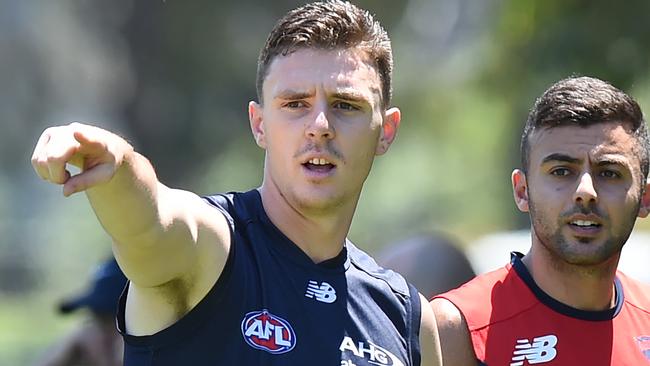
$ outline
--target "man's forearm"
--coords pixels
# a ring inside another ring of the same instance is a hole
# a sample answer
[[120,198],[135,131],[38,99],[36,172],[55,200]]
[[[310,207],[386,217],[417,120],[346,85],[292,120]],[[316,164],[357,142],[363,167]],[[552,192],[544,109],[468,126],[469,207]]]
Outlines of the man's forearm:
[[135,151],[125,155],[124,160],[111,180],[103,184],[91,188],[86,191],[89,200],[94,211],[103,227],[113,238],[118,243],[128,242],[136,238],[140,240],[156,235],[156,231],[161,230],[158,202],[159,183],[153,168],[147,159]]

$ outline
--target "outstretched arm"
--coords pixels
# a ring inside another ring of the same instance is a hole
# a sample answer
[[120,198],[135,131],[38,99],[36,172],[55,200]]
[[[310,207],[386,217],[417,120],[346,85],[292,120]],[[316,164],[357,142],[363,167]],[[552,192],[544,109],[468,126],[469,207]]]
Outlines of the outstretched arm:
[[[144,300],[155,296],[174,297],[182,303],[190,306],[200,300],[221,273],[229,247],[229,231],[225,218],[193,193],[169,188],[159,182],[152,166],[146,158],[134,151],[131,145],[122,138],[108,131],[88,125],[74,123],[69,125],[49,128],[43,132],[35,148],[32,163],[38,175],[45,180],[62,185],[65,197],[84,190],[101,224],[114,240],[114,250],[121,267],[134,286],[135,291],[164,287],[172,283],[171,289],[183,289],[172,293],[156,291],[154,296],[144,295]],[[68,163],[82,169],[79,174],[72,176],[66,168]]]

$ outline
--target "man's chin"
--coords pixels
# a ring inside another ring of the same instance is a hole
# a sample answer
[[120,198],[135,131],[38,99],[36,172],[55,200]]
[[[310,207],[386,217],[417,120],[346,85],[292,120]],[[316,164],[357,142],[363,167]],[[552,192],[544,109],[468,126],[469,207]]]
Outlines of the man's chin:
[[335,211],[344,206],[345,200],[341,194],[336,195],[330,192],[325,192],[316,190],[312,190],[308,192],[301,192],[295,196],[296,203],[300,210],[305,212],[324,213]]
[[574,238],[569,244],[568,248],[560,249],[562,253],[558,253],[566,263],[574,265],[585,266],[595,266],[607,262],[616,255],[616,251],[605,248],[606,244],[593,238],[583,239]]

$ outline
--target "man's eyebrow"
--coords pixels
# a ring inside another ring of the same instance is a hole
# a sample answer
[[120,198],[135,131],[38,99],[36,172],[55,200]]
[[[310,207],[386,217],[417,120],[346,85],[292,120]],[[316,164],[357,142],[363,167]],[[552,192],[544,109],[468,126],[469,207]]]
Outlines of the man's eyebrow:
[[609,156],[601,158],[597,162],[597,166],[618,165],[627,167],[628,165],[627,161],[625,159]]
[[[361,103],[369,103],[369,99],[366,95],[355,90],[339,90],[331,94],[331,98],[344,100],[352,102]],[[288,100],[292,100],[305,99],[310,98],[314,96],[314,92],[310,91],[299,90],[289,89],[284,90],[280,91],[273,96],[273,99]]]
[[544,164],[550,162],[564,162],[572,164],[580,163],[582,161],[579,159],[565,154],[559,153],[554,153],[547,156],[542,160],[542,164]]
[[368,102],[368,98],[364,95],[361,93],[354,91],[338,91],[334,93],[333,93],[332,97],[334,98],[360,103],[364,102]]
[[290,89],[286,89],[279,92],[274,95],[274,99],[292,100],[299,99],[305,99],[313,96],[314,94],[313,92],[296,90]]

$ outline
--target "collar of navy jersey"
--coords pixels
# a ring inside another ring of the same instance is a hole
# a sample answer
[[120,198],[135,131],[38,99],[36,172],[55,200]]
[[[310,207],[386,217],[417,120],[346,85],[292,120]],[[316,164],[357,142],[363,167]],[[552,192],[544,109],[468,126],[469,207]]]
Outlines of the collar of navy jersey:
[[621,311],[624,301],[624,294],[622,285],[617,276],[614,280],[615,290],[615,306],[610,309],[599,311],[590,311],[573,308],[553,298],[542,290],[534,281],[530,273],[522,261],[524,254],[514,251],[509,254],[511,254],[511,264],[517,274],[525,283],[537,298],[541,302],[555,311],[567,316],[582,320],[593,321],[607,321],[613,319]]
[[260,209],[258,213],[259,221],[263,225],[266,232],[274,234],[272,240],[267,241],[272,250],[278,251],[281,255],[286,256],[298,264],[329,272],[345,272],[350,266],[350,261],[347,248],[347,239],[341,251],[334,257],[319,263],[314,263],[308,255],[304,252],[274,225],[266,213],[263,207],[260,194],[257,188],[254,195],[257,205]]

